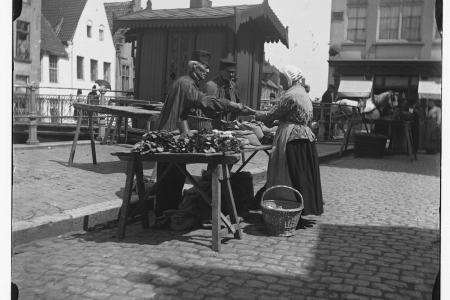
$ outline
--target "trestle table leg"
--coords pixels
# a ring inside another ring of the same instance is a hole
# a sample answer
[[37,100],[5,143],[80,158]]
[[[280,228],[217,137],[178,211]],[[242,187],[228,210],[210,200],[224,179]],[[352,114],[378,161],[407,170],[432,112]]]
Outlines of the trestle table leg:
[[90,141],[91,149],[93,164],[97,164],[96,156],[95,141],[93,126],[93,121],[92,112],[88,114],[89,125],[90,137]]
[[129,206],[131,198],[133,182],[135,171],[136,159],[133,155],[127,162],[127,169],[126,174],[127,174],[125,187],[123,194],[123,202],[121,208],[119,217],[118,232],[118,238],[122,240],[125,234],[126,224],[128,214]]
[[70,168],[73,164],[74,157],[78,139],[79,137],[80,130],[82,119],[82,110],[78,110],[77,124],[73,142],[70,153],[69,158],[68,165]]
[[110,116],[110,117],[107,127],[105,131],[105,134],[101,143],[102,145],[106,144],[108,138],[111,132],[111,130],[112,124],[114,120],[114,116]]
[[220,231],[220,223],[221,201],[221,185],[219,180],[221,179],[222,171],[219,165],[215,165],[213,169],[212,176],[212,250],[219,252],[221,247],[219,229]]
[[230,180],[230,175],[229,170],[227,165],[223,164],[222,166],[223,176],[223,182],[225,185],[226,192],[225,193],[226,201],[228,202],[230,209],[229,213],[230,215],[231,223],[235,226],[236,232],[234,233],[234,237],[238,239],[242,239],[242,233],[239,224],[239,222],[236,208],[234,198],[232,191]]

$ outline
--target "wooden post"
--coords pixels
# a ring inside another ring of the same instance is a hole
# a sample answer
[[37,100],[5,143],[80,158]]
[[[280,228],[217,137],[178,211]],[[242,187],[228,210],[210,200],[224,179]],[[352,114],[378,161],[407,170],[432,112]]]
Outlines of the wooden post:
[[[106,133],[105,134],[105,129],[106,121],[104,116],[98,115],[98,135],[97,139],[100,141],[102,141]],[[100,105],[104,105],[105,103],[105,97],[106,89],[102,88],[99,88],[100,96]]]
[[221,186],[220,181],[222,178],[222,171],[221,166],[216,164],[213,168],[212,179],[212,239],[212,249],[215,251],[220,252],[221,245],[220,238],[221,216],[220,218],[221,208]]
[[29,125],[28,140],[25,142],[30,145],[35,145],[39,144],[39,141],[37,137],[37,121],[36,100],[36,91],[38,87],[36,83],[32,82],[29,86],[30,91],[29,114]]

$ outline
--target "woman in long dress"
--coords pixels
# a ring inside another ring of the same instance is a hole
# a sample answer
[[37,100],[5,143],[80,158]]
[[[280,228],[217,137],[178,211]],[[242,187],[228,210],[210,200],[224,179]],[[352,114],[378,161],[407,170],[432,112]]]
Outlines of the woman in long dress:
[[[281,83],[286,91],[280,100],[278,105],[268,112],[256,111],[256,119],[268,123],[276,120],[280,121],[274,138],[273,149],[268,164],[266,190],[275,185],[285,185],[295,188],[302,194],[304,202],[304,209],[302,215],[319,215],[323,213],[323,203],[318,154],[316,147],[316,138],[309,126],[313,116],[313,108],[312,103],[303,85],[304,79],[300,70],[293,66],[287,66],[282,69],[280,76]],[[287,189],[273,189],[267,193],[266,198],[295,200],[296,196]]]

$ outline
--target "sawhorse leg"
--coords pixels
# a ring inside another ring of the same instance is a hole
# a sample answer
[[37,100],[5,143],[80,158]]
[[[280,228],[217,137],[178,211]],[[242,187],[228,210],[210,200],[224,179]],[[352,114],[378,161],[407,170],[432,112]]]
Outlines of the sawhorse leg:
[[224,186],[226,190],[225,194],[226,200],[228,203],[230,210],[229,212],[232,225],[237,224],[236,232],[234,233],[234,237],[238,239],[242,239],[242,232],[239,225],[238,226],[239,222],[236,208],[234,198],[232,191],[230,180],[230,174],[229,169],[227,165],[223,164],[222,167],[223,180]]
[[351,132],[353,127],[353,122],[351,121],[350,120],[347,131],[346,132],[340,148],[339,155],[340,156],[342,156],[344,151],[346,151],[348,146],[349,141]]
[[118,118],[117,116],[116,123],[114,133],[114,135],[113,142],[115,138],[116,143],[120,143],[120,132],[121,128],[122,118],[120,115]]
[[411,128],[409,124],[406,123],[403,125],[406,137],[408,152],[409,157],[411,161],[412,161],[418,158],[417,157],[415,153],[413,155],[412,140],[412,135]]
[[126,181],[125,187],[123,195],[123,202],[121,208],[119,217],[118,232],[118,238],[122,240],[125,234],[126,224],[131,197],[132,191],[133,181],[135,173],[136,167],[136,160],[133,155],[127,162]]
[[220,219],[224,223],[230,232],[234,234],[236,233],[236,226],[240,226],[237,224],[231,224],[230,220],[221,212],[221,192],[220,181],[222,178],[222,167],[217,164],[210,164],[210,169],[212,169],[212,195],[211,204],[209,201],[210,197],[204,192],[195,179],[188,171],[181,167],[177,164],[173,164],[178,168],[178,170],[184,174],[191,184],[195,186],[201,197],[207,204],[212,206],[212,224],[213,246],[213,250],[220,251],[219,233],[220,229]]
[[110,116],[110,117],[107,127],[105,131],[105,134],[101,143],[102,145],[106,144],[106,143],[111,131],[112,124],[114,120],[114,116]]
[[77,124],[73,142],[70,153],[69,158],[68,165],[70,168],[73,164],[74,157],[78,139],[79,137],[80,130],[82,119],[82,110],[78,110]]
[[[248,160],[243,161],[242,165],[234,172],[235,174],[240,172],[248,163],[253,157],[257,154],[258,150],[254,151],[247,159]],[[244,160],[244,156],[242,156],[243,158]]]
[[91,149],[93,164],[97,164],[96,156],[95,141],[93,126],[93,119],[91,111],[88,118],[89,120],[90,141]]
[[215,251],[220,252],[221,245],[220,238],[220,229],[221,199],[221,186],[220,181],[222,177],[222,171],[219,165],[215,165],[213,169],[212,176],[211,181],[212,179],[212,249]]

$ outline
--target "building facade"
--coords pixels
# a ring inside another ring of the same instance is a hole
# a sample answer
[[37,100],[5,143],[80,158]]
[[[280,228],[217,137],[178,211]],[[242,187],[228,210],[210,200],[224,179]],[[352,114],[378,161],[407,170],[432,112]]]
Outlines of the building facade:
[[440,81],[441,73],[442,39],[436,27],[435,16],[435,0],[332,0],[329,69],[329,84],[334,84],[337,88],[341,80],[346,79],[371,80],[373,84],[373,93],[377,94],[389,90],[399,91],[411,104],[417,102],[419,81],[432,79]]
[[76,95],[78,89],[83,89],[84,96],[91,89],[97,79],[103,79],[111,83],[111,88],[115,90],[115,49],[105,10],[102,2],[94,0],[42,0],[42,14],[48,21],[50,25],[65,48],[68,57],[56,56],[46,52],[41,52],[41,73],[40,94],[57,94]]
[[[136,42],[127,42],[125,39],[126,28],[121,28],[113,29],[114,22],[119,17],[142,10],[142,0],[134,0],[132,1],[117,2],[105,3],[104,5],[111,30],[116,53],[116,68],[115,73],[116,89],[119,95],[125,95],[130,92],[134,92],[135,70],[135,56]],[[147,9],[151,9],[151,1],[147,1]]]
[[[13,80],[14,84],[21,85],[40,81],[40,46],[41,24],[41,0],[22,0],[22,10],[21,14],[13,23],[13,28],[12,32],[13,36],[13,60],[14,64],[13,75]],[[14,91],[21,92],[25,92],[25,88],[16,87]]]

